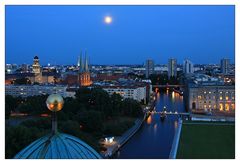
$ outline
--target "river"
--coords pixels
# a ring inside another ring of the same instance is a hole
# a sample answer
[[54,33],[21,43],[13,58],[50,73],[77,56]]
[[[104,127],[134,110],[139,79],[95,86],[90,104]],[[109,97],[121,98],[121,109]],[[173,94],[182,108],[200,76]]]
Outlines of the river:
[[[121,159],[165,159],[169,158],[169,154],[171,149],[175,131],[178,125],[177,122],[177,116],[169,116],[162,122],[159,114],[151,114],[148,118],[143,124],[140,130],[117,152],[114,158]],[[157,94],[156,107],[156,111],[162,111],[164,106],[167,106],[167,111],[178,112],[184,112],[183,97],[177,93],[167,90],[165,91],[161,91]]]

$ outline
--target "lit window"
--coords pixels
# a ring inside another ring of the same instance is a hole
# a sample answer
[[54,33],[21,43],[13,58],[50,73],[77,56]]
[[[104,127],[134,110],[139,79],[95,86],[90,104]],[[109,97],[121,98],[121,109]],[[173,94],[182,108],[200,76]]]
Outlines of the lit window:
[[229,111],[229,104],[225,104],[225,110],[228,111]]
[[211,94],[211,92],[208,93]]
[[227,101],[229,99],[227,95],[225,98]]
[[222,111],[223,111],[223,104],[221,102],[219,105],[219,110]]
[[235,104],[234,103],[232,104],[231,105],[232,110],[236,109],[235,108]]
[[220,100],[222,100],[222,96],[220,96]]

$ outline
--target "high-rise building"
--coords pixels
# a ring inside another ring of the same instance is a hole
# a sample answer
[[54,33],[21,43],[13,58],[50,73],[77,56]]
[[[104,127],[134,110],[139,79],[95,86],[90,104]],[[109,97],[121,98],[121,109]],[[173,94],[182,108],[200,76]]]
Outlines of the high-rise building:
[[176,77],[177,75],[177,60],[173,58],[172,58],[168,60],[168,75],[169,79],[171,77]]
[[183,65],[183,73],[187,74],[195,72],[194,71],[193,63],[189,60],[185,59],[187,60],[184,60]]
[[92,83],[90,76],[89,65],[88,61],[90,60],[88,58],[85,51],[85,60],[82,59],[82,53],[79,57],[78,62],[78,82],[80,86],[90,86]]
[[222,74],[223,73],[224,74],[228,74],[229,70],[230,59],[223,58],[222,60],[221,58],[221,62],[220,65],[222,66],[220,66]]
[[148,77],[152,74],[154,74],[154,61],[150,59],[146,60],[145,66],[146,72],[145,74],[146,78],[150,78]]
[[28,72],[28,65],[26,64],[22,64],[21,66],[22,72]]

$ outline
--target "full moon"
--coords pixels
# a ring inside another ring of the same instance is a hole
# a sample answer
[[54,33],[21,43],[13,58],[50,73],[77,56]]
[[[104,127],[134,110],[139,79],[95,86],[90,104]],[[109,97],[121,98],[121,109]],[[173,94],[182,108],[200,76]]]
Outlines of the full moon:
[[104,19],[104,22],[108,24],[110,24],[112,21],[112,17],[108,16],[107,15]]

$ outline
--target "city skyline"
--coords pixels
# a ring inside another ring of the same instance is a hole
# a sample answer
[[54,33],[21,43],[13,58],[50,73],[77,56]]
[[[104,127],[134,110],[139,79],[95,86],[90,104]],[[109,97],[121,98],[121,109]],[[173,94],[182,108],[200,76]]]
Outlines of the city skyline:
[[[142,64],[147,59],[152,59],[157,64],[167,64],[168,58],[177,58],[178,64],[182,64],[184,59],[189,59],[195,64],[208,64],[206,63],[219,64],[221,58],[229,58],[231,63],[235,63],[234,30],[234,6],[6,6],[6,63],[14,63],[18,64],[25,63],[30,64],[33,56],[38,55],[43,66],[48,63],[55,64],[77,64],[77,58],[81,51],[87,50],[92,64],[114,65],[125,64]],[[108,23],[104,22],[107,15],[113,19]],[[78,19],[84,20],[84,23],[78,22]],[[15,58],[20,54],[22,58]]]

